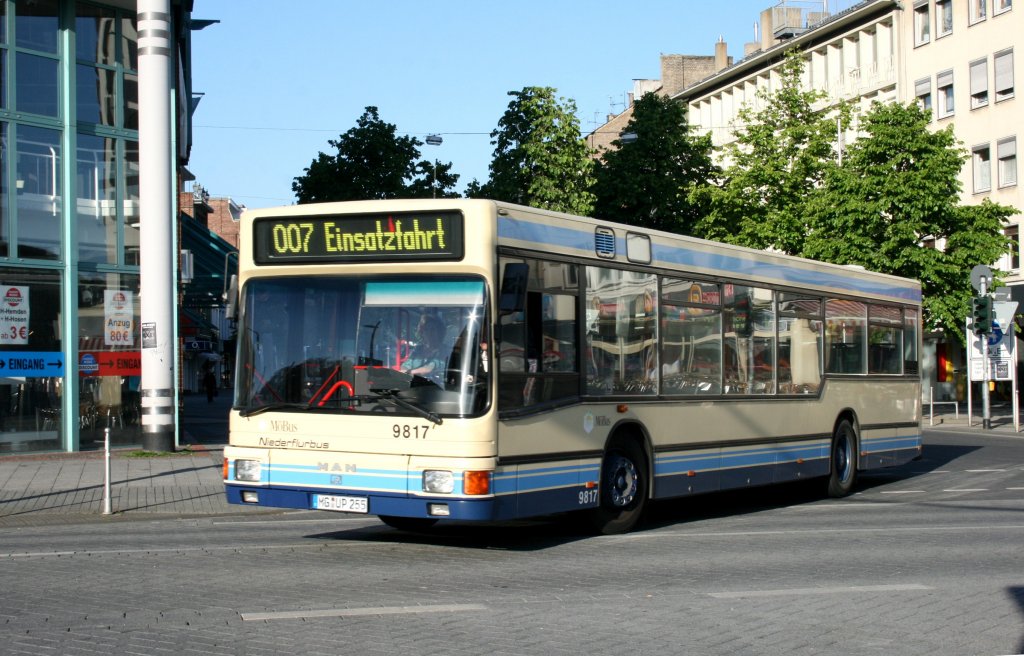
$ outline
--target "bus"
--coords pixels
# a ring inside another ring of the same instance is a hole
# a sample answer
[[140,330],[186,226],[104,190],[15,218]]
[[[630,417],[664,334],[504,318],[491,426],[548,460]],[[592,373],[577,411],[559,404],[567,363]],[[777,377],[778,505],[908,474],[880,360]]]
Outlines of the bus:
[[921,455],[921,287],[913,280],[598,220],[487,200],[440,199],[322,203],[246,211],[241,222],[237,304],[236,382],[223,470],[228,502],[243,505],[370,514],[396,528],[422,531],[439,520],[502,521],[574,511],[600,534],[633,530],[650,501],[809,479],[821,479],[822,495],[850,495],[860,471],[902,464]]

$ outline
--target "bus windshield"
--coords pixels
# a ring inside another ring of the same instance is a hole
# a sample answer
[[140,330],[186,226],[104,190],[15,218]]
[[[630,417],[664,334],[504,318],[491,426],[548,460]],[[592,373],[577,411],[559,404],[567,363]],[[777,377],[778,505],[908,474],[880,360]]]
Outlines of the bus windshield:
[[439,423],[442,417],[474,416],[485,411],[489,399],[490,379],[485,288],[483,279],[466,276],[373,277],[307,276],[252,279],[244,286],[239,320],[235,406],[244,416],[266,412],[388,413],[423,417]]

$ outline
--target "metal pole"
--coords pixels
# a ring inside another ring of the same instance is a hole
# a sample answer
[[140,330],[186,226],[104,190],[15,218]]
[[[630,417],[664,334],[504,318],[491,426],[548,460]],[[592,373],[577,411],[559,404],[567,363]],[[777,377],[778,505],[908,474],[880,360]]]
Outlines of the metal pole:
[[103,514],[108,515],[112,514],[111,490],[110,430],[109,426],[105,428],[105,470],[104,487]]
[[142,447],[150,451],[174,451],[173,377],[174,364],[174,274],[173,261],[176,244],[172,238],[173,156],[171,145],[171,93],[172,31],[169,0],[138,0],[139,134],[140,244],[145,253],[140,263],[141,282],[142,374],[140,387],[141,405]]
[[[982,423],[984,429],[991,429],[990,398],[989,384],[990,374],[989,368],[988,339],[988,329],[980,335],[981,341],[983,370],[982,383],[983,420]],[[987,286],[987,278],[982,277],[980,281],[980,294],[982,298],[986,297],[988,291]]]

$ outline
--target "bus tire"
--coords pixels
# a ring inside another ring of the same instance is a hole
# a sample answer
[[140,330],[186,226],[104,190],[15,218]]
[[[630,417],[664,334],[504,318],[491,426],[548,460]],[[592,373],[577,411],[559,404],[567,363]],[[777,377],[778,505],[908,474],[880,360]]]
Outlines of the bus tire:
[[649,485],[647,460],[637,440],[616,440],[611,443],[604,456],[602,463],[599,487],[599,507],[589,511],[590,524],[596,532],[606,535],[624,533],[633,529],[641,518],[647,502]]
[[410,532],[422,532],[427,530],[434,526],[438,520],[434,518],[408,517],[379,515],[378,518],[385,524],[390,527],[400,530]]
[[856,467],[858,442],[856,431],[849,420],[843,419],[837,426],[832,438],[830,464],[830,472],[828,481],[827,492],[830,497],[838,498],[847,496],[853,491],[857,476],[857,465]]

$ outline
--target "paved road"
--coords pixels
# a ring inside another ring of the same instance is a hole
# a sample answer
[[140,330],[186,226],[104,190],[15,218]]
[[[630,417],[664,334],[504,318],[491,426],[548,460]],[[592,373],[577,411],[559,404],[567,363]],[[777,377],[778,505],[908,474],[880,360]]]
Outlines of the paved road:
[[0,530],[0,654],[188,653],[217,654],[818,654],[822,653],[996,655],[1024,653],[1024,438],[952,428],[926,431],[926,458],[903,467],[863,478],[857,495],[838,501],[815,497],[806,485],[658,504],[643,530],[626,536],[590,537],[578,533],[562,518],[489,527],[448,526],[424,537],[395,531],[370,518],[300,512],[269,515],[217,514],[199,517],[10,527]]

